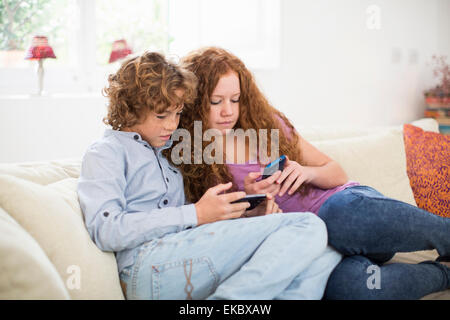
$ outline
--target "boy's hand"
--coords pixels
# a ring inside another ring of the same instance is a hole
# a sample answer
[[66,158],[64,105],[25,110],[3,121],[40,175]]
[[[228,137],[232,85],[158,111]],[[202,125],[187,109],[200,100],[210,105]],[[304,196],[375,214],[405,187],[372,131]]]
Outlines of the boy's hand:
[[244,202],[232,204],[230,203],[246,196],[246,192],[236,192],[221,194],[223,192],[230,189],[232,187],[232,183],[230,182],[226,184],[220,184],[207,190],[200,200],[195,204],[197,215],[198,225],[200,225],[217,221],[231,219],[240,217],[251,204],[248,202]]
[[283,212],[278,206],[275,201],[275,198],[269,193],[265,195],[267,196],[267,198],[264,202],[259,205],[254,209],[246,211],[245,212],[242,216],[243,217],[249,217],[265,215],[276,213],[281,213]]
[[279,192],[281,188],[279,184],[275,183],[280,176],[282,172],[278,170],[271,176],[265,179],[256,182],[256,179],[261,176],[262,172],[250,172],[244,179],[244,189],[247,194],[270,194],[274,196]]

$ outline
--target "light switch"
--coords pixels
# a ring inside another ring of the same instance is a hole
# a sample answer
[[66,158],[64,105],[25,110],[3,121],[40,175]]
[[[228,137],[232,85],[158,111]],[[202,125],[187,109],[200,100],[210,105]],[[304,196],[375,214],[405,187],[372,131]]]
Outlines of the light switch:
[[397,64],[401,63],[402,57],[402,52],[400,48],[396,47],[393,47],[391,53],[391,60],[393,64]]

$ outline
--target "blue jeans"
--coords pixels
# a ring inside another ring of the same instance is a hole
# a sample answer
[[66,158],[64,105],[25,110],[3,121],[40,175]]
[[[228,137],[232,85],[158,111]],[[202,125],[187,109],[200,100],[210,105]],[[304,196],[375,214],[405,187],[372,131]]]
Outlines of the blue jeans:
[[143,244],[136,254],[134,265],[126,268],[120,273],[120,277],[127,285],[126,299],[255,299],[321,299],[331,272],[341,260],[342,256],[327,245],[326,227],[322,220],[312,213],[287,213],[222,221],[204,225],[165,236]]
[[384,196],[373,188],[365,186],[356,186],[348,188],[333,195],[323,204],[319,211],[319,217],[323,219],[326,224],[328,232],[329,244],[345,256],[344,258],[332,273],[328,282],[325,294],[325,299],[418,299],[428,294],[450,288],[450,269],[442,264],[432,261],[415,264],[396,263],[383,265],[398,252],[406,252],[436,249],[441,256],[448,256],[450,252],[450,219],[438,216],[416,207]]

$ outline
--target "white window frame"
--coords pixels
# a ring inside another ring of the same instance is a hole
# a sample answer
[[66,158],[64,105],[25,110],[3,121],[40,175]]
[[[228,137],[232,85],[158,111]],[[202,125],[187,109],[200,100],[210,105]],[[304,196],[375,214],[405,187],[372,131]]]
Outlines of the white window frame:
[[[206,2],[217,1],[224,1],[222,0],[169,0],[169,33],[175,40],[171,43],[170,48],[172,52],[179,55],[183,55],[196,48],[207,45],[214,45],[221,46],[221,39],[205,39],[203,30],[214,27],[206,23],[204,18],[205,16],[204,6]],[[281,7],[280,0],[259,0],[258,7],[254,9],[253,13],[259,15],[263,22],[264,29],[258,31],[261,32],[254,36],[262,40],[256,48],[245,50],[237,50],[233,52],[243,60],[248,67],[254,70],[270,70],[279,68],[280,64],[280,27]],[[240,21],[233,20],[230,16],[230,23],[238,24]],[[170,23],[172,21],[181,22],[176,24]]]

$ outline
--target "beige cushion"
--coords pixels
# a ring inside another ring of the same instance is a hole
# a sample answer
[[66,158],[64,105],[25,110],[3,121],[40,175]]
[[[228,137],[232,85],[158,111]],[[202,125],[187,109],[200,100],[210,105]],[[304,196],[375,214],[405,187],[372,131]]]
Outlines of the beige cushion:
[[80,173],[81,161],[78,159],[66,159],[66,160],[42,162],[16,163],[0,163],[0,174],[6,174],[11,175],[40,184],[45,185],[67,178],[78,178]]
[[70,297],[57,271],[38,244],[24,229],[1,208],[0,210],[0,300],[19,299],[69,299]]
[[39,244],[53,264],[66,285],[72,299],[124,299],[120,286],[116,261],[113,253],[102,252],[91,240],[84,224],[76,192],[77,178],[68,178],[52,184],[44,186],[9,175],[0,175],[0,204]]
[[439,124],[435,119],[431,118],[422,118],[424,119],[417,120],[410,123],[411,124],[415,126],[419,127],[426,131],[430,131],[434,132],[439,133]]
[[312,142],[313,145],[336,161],[341,165],[348,175],[349,179],[374,188],[386,196],[403,201],[416,206],[406,171],[406,158],[402,130],[396,129],[392,129],[362,136],[322,141]]
[[[332,126],[298,126],[296,129],[304,139],[311,142],[316,141],[320,141],[363,136],[393,129],[399,130],[403,130],[403,125],[393,126],[373,126],[365,127],[357,124],[353,126],[336,125]],[[430,118],[424,118],[411,122],[412,125],[419,127],[426,131],[439,132],[439,126],[437,120]]]

